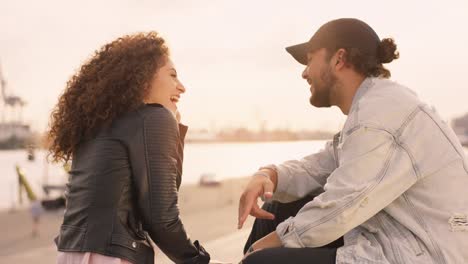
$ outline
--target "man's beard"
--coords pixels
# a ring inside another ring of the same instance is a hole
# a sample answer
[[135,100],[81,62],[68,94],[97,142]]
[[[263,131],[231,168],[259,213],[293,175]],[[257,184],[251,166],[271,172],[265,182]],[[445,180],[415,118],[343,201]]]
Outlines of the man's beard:
[[320,76],[320,81],[312,81],[312,83],[314,90],[310,98],[310,102],[313,106],[318,107],[329,107],[332,105],[331,98],[331,93],[334,89],[336,85],[337,81],[336,76],[332,72],[330,67],[327,67],[321,71]]

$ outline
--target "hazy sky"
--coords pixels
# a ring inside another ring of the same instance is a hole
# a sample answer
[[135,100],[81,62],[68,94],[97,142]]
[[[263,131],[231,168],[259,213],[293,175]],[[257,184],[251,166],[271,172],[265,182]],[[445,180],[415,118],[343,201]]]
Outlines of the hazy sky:
[[92,53],[104,44],[122,35],[142,31],[157,30],[167,40],[180,77],[188,90],[179,104],[184,122],[193,128],[214,128],[244,126],[256,129],[265,121],[268,128],[315,129],[339,130],[345,119],[338,108],[316,109],[308,103],[310,94],[308,85],[300,76],[304,66],[297,63],[285,52],[284,47],[308,40],[320,25],[330,20],[343,17],[355,17],[363,20],[372,26],[381,38],[394,37],[402,57],[389,65],[393,79],[415,90],[423,100],[436,107],[447,121],[468,111],[468,87],[466,79],[468,75],[468,0],[424,1],[257,1],[237,0],[221,1],[209,0],[187,1],[175,0],[157,1],[143,0],[75,1],[53,0],[30,1],[16,0],[12,1],[0,0],[0,63],[8,83],[9,93],[23,97],[29,103],[24,110],[24,119],[32,124],[34,129],[42,131],[46,128],[50,112],[64,88],[67,80]]

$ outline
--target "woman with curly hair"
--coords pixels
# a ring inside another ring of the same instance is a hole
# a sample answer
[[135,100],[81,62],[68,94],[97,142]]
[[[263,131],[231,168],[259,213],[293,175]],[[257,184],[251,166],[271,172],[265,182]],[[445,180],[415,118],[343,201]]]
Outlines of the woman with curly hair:
[[191,242],[179,217],[178,202],[178,189],[181,183],[183,152],[183,141],[188,127],[179,124],[180,116],[177,111],[177,103],[185,89],[179,80],[164,40],[155,32],[122,37],[102,47],[70,80],[51,116],[49,136],[51,142],[50,153],[54,161],[72,161],[66,195],[67,203],[63,223],[56,241],[59,252],[58,263],[154,263],[154,257],[151,240],[175,263],[209,263],[210,256],[197,241]]

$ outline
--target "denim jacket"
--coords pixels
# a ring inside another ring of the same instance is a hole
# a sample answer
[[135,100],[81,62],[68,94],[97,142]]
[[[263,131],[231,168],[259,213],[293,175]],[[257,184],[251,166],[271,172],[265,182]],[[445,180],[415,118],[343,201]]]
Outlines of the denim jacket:
[[320,247],[344,235],[345,245],[337,250],[336,264],[355,263],[403,263],[468,264],[468,163],[463,149],[453,131],[432,108],[421,102],[411,90],[389,80],[376,78],[367,78],[361,85],[354,97],[348,117],[342,131],[318,153],[306,157],[301,160],[288,161],[275,167],[278,173],[278,184],[273,199],[288,203],[315,191],[320,193],[315,199],[304,206],[295,217],[291,217],[279,225],[276,231],[285,247]]

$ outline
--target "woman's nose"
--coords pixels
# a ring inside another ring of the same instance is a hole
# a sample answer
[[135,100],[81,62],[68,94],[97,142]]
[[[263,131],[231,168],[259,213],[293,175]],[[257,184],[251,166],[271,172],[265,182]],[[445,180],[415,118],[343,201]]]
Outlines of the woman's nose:
[[180,81],[177,87],[177,88],[181,93],[185,93],[186,91],[186,89],[184,85],[183,85]]

